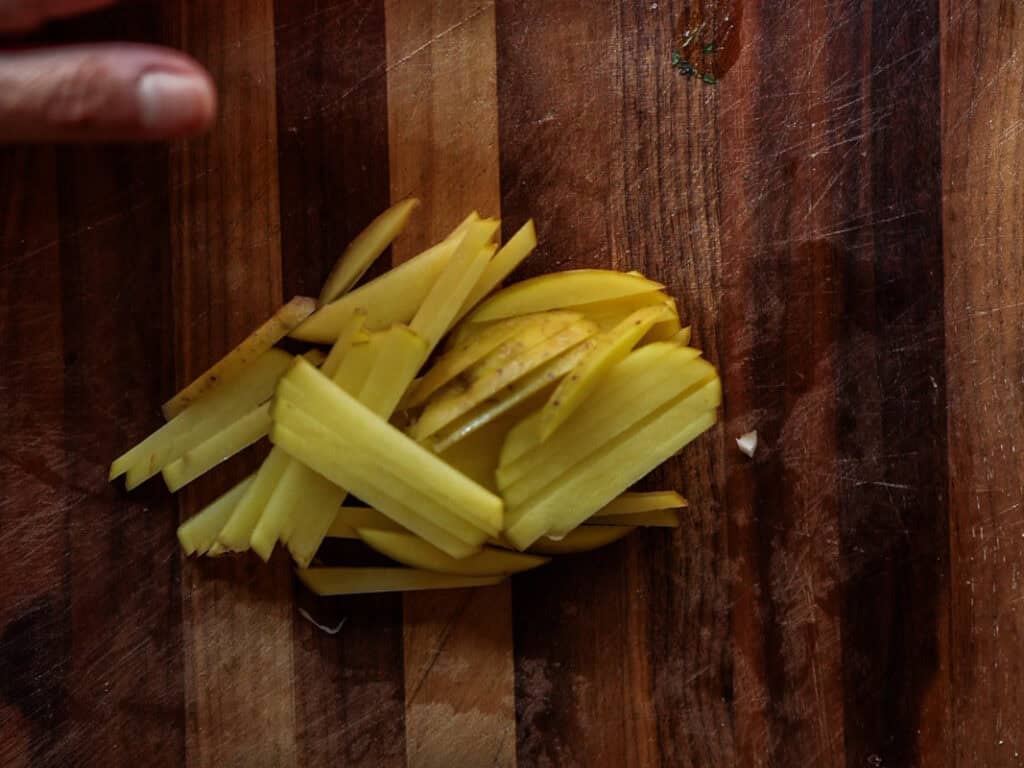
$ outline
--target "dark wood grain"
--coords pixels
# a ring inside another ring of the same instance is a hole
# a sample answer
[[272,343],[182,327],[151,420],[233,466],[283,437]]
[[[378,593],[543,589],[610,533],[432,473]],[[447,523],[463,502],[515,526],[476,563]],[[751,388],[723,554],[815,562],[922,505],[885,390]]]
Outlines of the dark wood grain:
[[[718,359],[717,311],[719,286],[718,201],[715,192],[718,94],[678,77],[669,67],[678,4],[661,3],[656,14],[647,6],[587,7],[561,2],[504,2],[497,4],[503,209],[513,227],[530,214],[537,217],[541,250],[522,272],[529,275],[558,268],[593,266],[640,269],[667,284],[711,359]],[[651,487],[678,487],[695,502],[680,532],[644,534],[591,557],[575,558],[519,579],[514,588],[519,756],[524,765],[571,765],[730,764],[732,757],[726,561],[722,509],[716,500],[720,471],[721,435],[711,434],[689,450],[684,463],[674,462],[651,479]]]
[[1018,63],[1024,38],[1024,10],[1011,2],[942,2],[943,44],[943,145],[947,356],[946,369],[949,392],[950,539],[952,574],[950,582],[952,707],[954,756],[959,765],[1016,765],[1024,752],[1024,697],[1020,641],[1023,618],[1019,572],[1024,554],[1024,453],[1020,444],[1024,409],[1024,266],[1021,162],[1024,157],[1021,128],[1024,117],[1024,75]]
[[[384,5],[376,0],[330,3],[281,0],[275,3],[275,32],[282,259],[285,295],[318,295],[323,279],[348,242],[389,204],[387,93]],[[296,612],[294,629],[295,703],[298,750],[301,765],[389,766],[405,765],[405,701],[403,692],[401,595],[380,595],[353,599],[317,600],[300,588],[294,600],[318,622],[331,628],[345,622],[339,635],[326,634]]]

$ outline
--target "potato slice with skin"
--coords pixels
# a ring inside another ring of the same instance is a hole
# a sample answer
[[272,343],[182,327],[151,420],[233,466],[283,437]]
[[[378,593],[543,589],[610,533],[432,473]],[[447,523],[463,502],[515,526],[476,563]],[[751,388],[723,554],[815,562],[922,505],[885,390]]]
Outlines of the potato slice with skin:
[[491,399],[469,413],[443,434],[435,438],[433,442],[435,452],[445,454],[446,460],[452,461],[451,448],[480,430],[546,390],[573,369],[592,347],[593,339],[588,339],[525,377],[511,384]]
[[298,296],[292,299],[230,352],[164,404],[161,408],[166,419],[171,420],[210,391],[237,376],[254,361],[266,352],[314,312],[317,303],[311,298]]
[[669,510],[680,509],[688,507],[688,502],[682,495],[675,491],[654,491],[652,492],[628,492],[621,495],[596,513],[594,517],[598,518],[610,516],[625,516],[660,510]]
[[592,350],[571,373],[564,378],[543,408],[539,417],[540,440],[547,440],[551,435],[595,389],[605,375],[613,366],[622,361],[655,324],[666,318],[668,311],[663,305],[639,309],[628,317],[607,335],[600,337]]
[[581,452],[594,450],[690,387],[696,387],[702,380],[714,377],[714,369],[704,361],[698,360],[696,351],[663,344],[641,348],[613,368],[606,376],[592,396],[561,429],[544,444],[539,441],[539,426],[540,412],[529,417],[510,431],[503,448],[498,475],[499,487],[507,488],[528,475],[553,455],[567,461],[571,457],[579,458]]
[[543,555],[555,556],[572,554],[596,550],[624,538],[636,530],[634,526],[597,526],[577,528],[558,540],[542,536],[529,547],[528,552]]
[[215,542],[219,533],[239,501],[253,483],[255,475],[246,478],[178,527],[177,535],[183,551],[188,555],[196,554],[201,555],[206,554]]
[[596,516],[592,517],[583,524],[587,526],[627,526],[677,528],[679,524],[678,516],[674,510],[668,509],[662,509],[623,515],[608,515],[600,517]]
[[[612,402],[605,400],[609,410],[603,425],[588,429],[587,422],[575,423],[573,433],[547,447],[547,443],[512,466],[499,468],[497,475],[498,483],[507,504],[520,505],[552,483],[562,474],[587,460],[589,456],[611,442],[659,408],[680,397],[693,396],[693,408],[708,409],[716,407],[718,395],[714,389],[703,389],[707,383],[714,380],[714,368],[704,361],[698,359],[678,381],[665,381],[662,386],[644,394],[642,402],[626,403],[616,408]],[[593,435],[590,443],[578,442],[580,435]]]
[[609,270],[588,269],[558,272],[540,276],[513,285],[499,292],[483,303],[470,317],[472,322],[486,322],[500,319],[646,293],[662,291],[665,286],[640,276]]
[[[386,478],[386,482],[374,482],[412,506],[424,504],[424,514],[431,507],[434,515],[452,516],[487,533],[495,534],[501,529],[503,508],[501,499],[462,474],[339,390],[326,396],[306,389],[297,396],[291,392],[297,381],[283,382],[274,406],[274,420],[321,442],[334,453],[328,459],[342,466],[333,472],[335,481],[350,476],[351,490],[368,503],[373,502],[359,494],[362,481],[373,482],[373,477]],[[387,515],[388,510],[372,504]]]
[[247,551],[250,546],[250,537],[279,481],[291,460],[289,456],[275,446],[257,471],[255,480],[238,503],[217,537],[217,541],[228,550],[236,552]]
[[408,198],[390,207],[371,222],[348,246],[333,268],[325,282],[319,298],[319,305],[330,303],[353,287],[376,260],[404,229],[412,213],[421,203],[417,198]]
[[[653,414],[617,440],[607,445],[524,505],[510,508],[505,537],[519,549],[527,549],[544,534],[556,538],[572,531],[599,509],[714,425],[717,420],[717,411],[693,410],[693,399],[701,399],[702,393],[685,397]],[[721,383],[716,379],[708,385],[720,393]]]
[[524,352],[500,367],[478,378],[463,392],[456,392],[449,396],[439,398],[429,404],[409,433],[416,439],[422,441],[436,433],[509,385],[595,334],[597,327],[587,321],[579,321],[542,343]]
[[245,415],[229,426],[186,453],[180,458],[164,467],[161,473],[170,492],[176,492],[214,467],[253,444],[268,434],[271,424],[269,403],[265,403]]
[[602,333],[607,333],[636,311],[650,307],[665,307],[671,314],[677,314],[675,299],[662,292],[656,291],[627,296],[611,300],[588,303],[565,308],[569,311],[577,312],[598,325]]
[[110,472],[111,481],[122,474],[130,474],[125,486],[130,490],[156,474],[167,464],[176,459],[272,396],[276,383],[291,364],[292,357],[281,350],[268,350],[237,376],[211,392],[113,462]]
[[462,318],[514,271],[537,247],[537,239],[533,219],[526,222],[501,248],[488,265],[470,294],[465,300],[457,316],[456,321]]
[[463,588],[487,586],[499,583],[502,579],[498,577],[479,577],[457,576],[406,568],[313,568],[297,570],[298,579],[314,593],[323,596],[330,596]]
[[402,408],[412,408],[421,405],[434,393],[464,371],[488,355],[520,331],[530,318],[515,318],[488,326],[481,332],[468,338],[465,342],[450,350],[438,360],[423,377],[410,390],[409,394],[402,402]]
[[549,561],[545,558],[522,554],[494,548],[485,548],[478,553],[462,559],[455,559],[411,534],[361,528],[356,531],[359,537],[372,549],[397,562],[407,566],[437,573],[472,576],[504,576],[536,568]]

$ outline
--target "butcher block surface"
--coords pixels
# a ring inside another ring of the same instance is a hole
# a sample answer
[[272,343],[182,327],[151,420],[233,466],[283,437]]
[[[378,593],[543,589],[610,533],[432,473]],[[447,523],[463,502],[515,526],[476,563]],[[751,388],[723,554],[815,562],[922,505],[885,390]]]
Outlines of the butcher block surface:
[[[57,40],[131,39],[181,46],[209,68],[220,88],[220,118],[208,137],[172,145],[0,148],[0,766],[846,766],[850,767],[1024,765],[1024,7],[1014,0],[804,0],[742,3],[728,64],[712,84],[673,68],[677,21],[693,8],[679,0],[587,4],[565,0],[144,0],[50,29]],[[667,285],[700,347],[723,373],[722,422],[642,485],[680,490],[691,500],[678,531],[646,530],[596,553],[568,558],[489,590],[317,599],[301,589],[285,556],[187,560],[178,551],[175,526],[258,464],[258,449],[171,497],[157,481],[130,495],[106,481],[109,461],[160,424],[159,405],[294,294],[314,295],[343,246],[380,210],[410,194],[425,202],[389,257],[399,262],[451,229],[470,209],[503,217],[506,236],[534,216],[541,246],[516,276],[575,267],[638,269]],[[753,459],[740,453],[734,439],[755,428],[761,438]]]

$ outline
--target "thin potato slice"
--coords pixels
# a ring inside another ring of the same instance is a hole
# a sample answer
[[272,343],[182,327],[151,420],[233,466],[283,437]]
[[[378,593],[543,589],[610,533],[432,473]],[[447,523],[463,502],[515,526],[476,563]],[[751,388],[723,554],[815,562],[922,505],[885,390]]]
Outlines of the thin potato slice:
[[359,393],[359,401],[376,414],[386,419],[391,416],[408,387],[423,364],[429,352],[428,345],[423,338],[406,326],[397,325],[381,333],[382,345],[372,370]]
[[516,318],[523,323],[518,333],[504,342],[492,352],[464,370],[461,376],[463,383],[470,385],[502,369],[528,352],[554,339],[569,329],[585,320],[576,313],[550,312]]
[[464,300],[468,297],[490,261],[490,252],[481,250],[500,227],[500,222],[493,220],[484,220],[470,226],[460,241],[446,268],[439,277],[435,286],[426,296],[411,322],[409,328],[426,341],[429,349],[433,348],[449,330]]
[[517,409],[524,403],[543,393],[573,369],[591,348],[594,339],[588,339],[530,374],[512,383],[506,388],[459,420],[443,434],[436,437],[433,442],[435,452],[444,454],[447,461],[452,462],[452,448],[492,422]]
[[[692,403],[702,398],[700,393],[683,398],[653,414],[617,440],[603,448],[538,496],[522,506],[510,508],[505,537],[520,550],[526,549],[542,536],[560,537],[567,534],[653,469],[668,459],[716,423],[717,411],[695,410]],[[716,379],[707,386],[720,392],[720,382]]]
[[536,248],[537,241],[534,223],[532,219],[525,223],[501,248],[490,262],[469,296],[465,300],[455,320],[461,319],[508,277]]
[[403,401],[401,407],[405,409],[420,406],[434,393],[464,371],[488,355],[519,332],[528,318],[515,318],[487,326],[481,332],[470,337],[463,343],[445,353],[415,385]]
[[371,222],[348,246],[333,268],[325,282],[319,298],[320,305],[332,302],[352,288],[378,258],[404,229],[412,213],[421,204],[417,198],[408,198],[390,207]]
[[636,311],[646,308],[659,306],[664,307],[673,314],[677,314],[675,299],[660,291],[655,291],[608,300],[583,304],[567,308],[568,310],[577,312],[598,325],[602,333],[607,333]]
[[443,457],[446,462],[460,472],[494,493],[498,492],[495,474],[497,469],[503,442],[509,428],[522,418],[525,413],[536,407],[536,403],[527,400],[511,407],[509,411],[498,416],[445,449]]
[[180,458],[164,467],[161,473],[170,492],[176,492],[219,464],[255,443],[268,434],[271,426],[270,403],[265,403],[245,415],[229,426],[186,453]]
[[641,276],[606,270],[589,269],[566,271],[544,275],[512,285],[496,294],[482,304],[470,317],[471,321],[477,323],[574,306],[664,290],[664,286]]
[[333,379],[337,373],[343,360],[350,354],[354,346],[368,343],[372,337],[365,329],[367,314],[365,310],[357,309],[342,326],[338,336],[326,358],[321,366],[321,370],[324,374]]
[[[715,387],[705,388],[708,382],[714,381],[714,368],[698,359],[678,381],[666,381],[662,386],[647,392],[642,401],[624,404],[614,410],[611,402],[605,401],[609,408],[604,424],[590,431],[582,424],[573,424],[580,430],[550,446],[546,444],[514,465],[499,468],[496,478],[508,505],[520,505],[578,465],[586,462],[589,456],[608,444],[659,408],[680,397],[693,397],[692,408],[702,410],[714,409],[718,404],[719,392]],[[575,435],[593,434],[591,443],[580,443]]]
[[182,549],[188,555],[196,554],[205,555],[216,542],[218,534],[241,498],[254,481],[254,477],[250,475],[178,527],[177,534]]
[[318,494],[307,492],[312,486],[320,484],[325,481],[304,465],[290,458],[267,501],[260,517],[250,535],[249,546],[265,561],[269,560],[276,545],[279,540],[286,543],[302,512],[311,506],[311,499]]
[[330,596],[445,589],[478,587],[496,584],[501,581],[501,577],[478,577],[456,576],[405,568],[314,568],[297,570],[298,577],[315,595]]
[[236,552],[246,551],[250,546],[250,537],[279,481],[291,460],[289,456],[275,446],[257,471],[255,479],[237,505],[217,537],[218,541],[225,549]]
[[660,510],[674,510],[688,507],[688,502],[682,495],[675,491],[655,491],[653,492],[629,492],[623,494],[595,513],[594,519],[612,516],[625,516]]
[[494,548],[485,548],[478,553],[462,559],[455,559],[411,534],[361,528],[356,531],[359,537],[372,549],[397,562],[407,566],[437,573],[471,576],[505,576],[536,568],[548,562],[546,558],[531,556]]
[[298,507],[293,512],[293,526],[289,533],[286,545],[294,561],[302,567],[307,567],[315,555],[334,520],[336,512],[347,496],[347,491],[327,478],[310,471],[305,479]]
[[266,352],[313,313],[316,308],[316,300],[306,297],[294,297],[230,352],[164,404],[161,408],[166,419],[171,420],[210,391],[237,376],[254,361]]
[[396,323],[409,323],[436,281],[447,265],[458,243],[454,241],[444,241],[329,304],[322,306],[290,334],[292,338],[313,343],[330,344],[336,340],[343,326],[358,308],[367,311],[366,327],[370,330],[382,330]]
[[[715,376],[714,367],[694,355],[695,351],[666,346],[661,355],[651,347],[642,348],[614,368],[604,379],[589,401],[547,442],[539,443],[539,414],[532,416],[510,431],[507,441],[513,448],[503,449],[502,461],[497,474],[499,486],[505,491],[525,482],[535,491],[554,478],[555,474],[571,466],[662,406],[690,389],[695,389]],[[508,461],[514,448],[519,458]]]
[[454,391],[431,402],[409,433],[417,440],[423,441],[519,379],[597,333],[595,326],[587,321],[578,321],[544,342],[526,351],[497,368],[479,377],[463,392]]
[[636,527],[626,526],[596,526],[577,528],[558,540],[547,537],[541,537],[529,547],[528,552],[543,555],[555,556],[579,553],[598,549],[624,538],[634,531]]
[[[335,465],[331,479],[339,481],[348,476],[352,492],[384,513],[389,512],[360,494],[360,489],[366,481],[379,485],[414,508],[421,505],[432,510],[432,515],[453,516],[482,531],[495,534],[501,529],[503,506],[500,498],[463,475],[341,391],[323,393],[314,391],[313,387],[302,389],[301,376],[283,383],[274,407],[274,419],[332,451],[332,455],[325,458]],[[297,397],[292,391],[297,383],[301,392]]]
[[692,328],[688,326],[681,329],[672,339],[673,342],[681,346],[689,346],[692,338]]
[[679,524],[677,513],[670,509],[662,509],[623,515],[607,515],[599,517],[595,515],[585,522],[585,526],[626,526],[649,527],[677,528]]
[[591,352],[561,382],[543,408],[539,416],[540,440],[547,440],[552,434],[594,390],[612,367],[622,361],[655,324],[666,318],[669,313],[663,305],[638,309],[606,335],[599,338]]
[[110,471],[110,480],[127,473],[126,487],[131,490],[158,473],[165,466],[235,421],[249,411],[272,396],[276,383],[291,364],[293,358],[281,350],[268,350],[237,376],[211,392],[113,462]]

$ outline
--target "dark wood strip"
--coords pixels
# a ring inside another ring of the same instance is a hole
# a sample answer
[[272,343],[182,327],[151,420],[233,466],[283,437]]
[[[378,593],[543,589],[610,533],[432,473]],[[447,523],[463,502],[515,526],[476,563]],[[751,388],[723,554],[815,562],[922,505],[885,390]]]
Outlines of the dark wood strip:
[[[389,204],[387,104],[384,2],[377,0],[323,2],[279,0],[275,4],[275,30],[282,255],[285,294],[318,295],[323,278],[350,240]],[[401,595],[387,595],[328,600],[315,598],[300,587],[296,604],[325,627],[343,626],[336,636],[323,632],[296,612],[294,631],[296,734],[301,765],[394,766],[405,765],[405,745]]]
[[[395,261],[403,261],[442,238],[472,209],[491,216],[500,214],[497,120],[494,5],[472,0],[433,4],[409,0],[387,0],[387,66],[391,193],[393,202],[414,194],[424,202],[394,250]],[[515,724],[510,586],[506,583],[486,589],[410,593],[404,597],[404,656],[407,760],[413,768],[456,765],[515,766]]]
[[866,50],[862,70],[867,77],[861,134],[869,137],[870,164],[860,188],[866,205],[857,221],[838,225],[864,227],[863,240],[846,232],[842,282],[844,316],[838,422],[840,454],[843,656],[847,761],[852,766],[879,759],[884,765],[951,765],[948,653],[949,528],[946,409],[939,74],[939,16],[936,2],[920,0],[901,4],[875,4],[865,16]]
[[[178,385],[186,383],[229,350],[282,302],[275,96],[274,19],[272,0],[220,3],[178,3],[168,9],[169,37],[209,68],[220,88],[220,116],[210,136],[174,147],[171,152],[171,232]],[[184,600],[185,694],[188,717],[187,753],[190,765],[297,765],[294,696],[292,574],[286,557],[277,557],[269,568],[252,556],[186,561],[183,566]],[[191,515],[244,474],[258,467],[259,451],[192,483],[181,495],[182,518]]]
[[64,555],[69,544],[65,526],[68,506],[77,498],[66,488],[67,463],[63,438],[64,394],[60,264],[55,153],[51,149],[0,151],[0,360],[0,431],[5,437],[5,447],[0,452],[0,483],[5,490],[0,507],[0,539],[6,551],[18,554],[0,559],[0,693],[0,764],[55,764],[70,759],[68,690],[71,646],[69,571]]
[[[716,135],[718,95],[679,77],[670,69],[673,31],[682,3],[582,7],[568,2],[501,2],[497,3],[502,204],[511,226],[536,215],[541,246],[522,274],[576,267],[639,269],[667,283],[711,358],[718,359],[717,304],[719,267]],[[519,578],[514,585],[518,742],[522,763],[569,765],[731,764],[732,757],[727,582],[723,520],[717,496],[721,473],[720,438],[712,434],[650,480],[648,487],[673,485],[695,501],[678,533],[646,532],[602,552],[571,558]]]
[[944,223],[949,440],[952,577],[950,581],[954,740],[957,765],[1013,765],[1024,752],[1024,694],[1020,640],[1024,609],[1020,596],[1019,570],[1024,557],[1021,510],[1024,506],[1024,448],[1021,444],[1024,356],[1024,220],[1021,215],[1024,151],[1020,129],[1024,115],[1024,72],[1020,65],[1024,12],[1014,2],[944,0],[942,8]]

